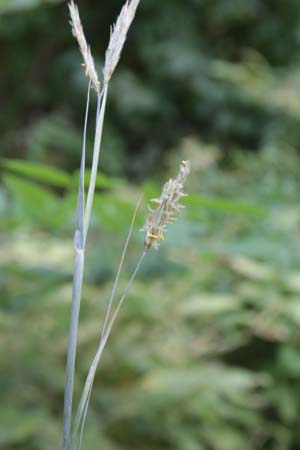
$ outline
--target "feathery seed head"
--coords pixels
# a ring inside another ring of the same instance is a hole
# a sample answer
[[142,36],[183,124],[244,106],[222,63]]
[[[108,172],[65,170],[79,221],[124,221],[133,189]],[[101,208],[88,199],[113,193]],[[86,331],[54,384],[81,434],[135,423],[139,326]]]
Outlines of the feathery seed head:
[[118,63],[127,35],[130,26],[134,18],[140,0],[127,0],[123,6],[119,15],[114,25],[112,26],[109,44],[106,52],[105,59],[105,63],[103,71],[104,78],[104,82],[108,83]]
[[158,205],[153,209],[149,206],[149,213],[145,224],[142,229],[146,234],[144,241],[144,246],[145,250],[149,250],[152,247],[158,249],[160,241],[164,239],[164,232],[166,232],[167,224],[175,221],[178,214],[183,207],[179,202],[181,198],[188,195],[184,193],[183,188],[184,183],[191,169],[191,161],[182,161],[179,170],[177,177],[174,179],[169,179],[164,186],[160,197],[150,200]]
[[85,68],[86,76],[90,78],[93,87],[98,94],[100,91],[100,84],[94,62],[89,45],[87,43],[80,18],[79,11],[77,5],[71,0],[68,5],[70,14],[70,22],[72,29],[72,34],[77,40],[84,61],[83,65]]

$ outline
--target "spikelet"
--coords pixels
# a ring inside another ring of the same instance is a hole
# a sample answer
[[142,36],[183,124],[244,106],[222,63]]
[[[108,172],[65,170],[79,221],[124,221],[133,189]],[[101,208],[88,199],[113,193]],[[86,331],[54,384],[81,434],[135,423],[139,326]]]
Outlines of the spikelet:
[[98,94],[100,90],[100,83],[98,79],[97,73],[94,62],[89,45],[88,45],[86,40],[81,22],[77,5],[72,0],[68,5],[71,19],[70,22],[72,28],[72,32],[73,36],[77,39],[82,56],[84,61],[83,65],[85,68],[86,76],[90,78],[93,87]]
[[127,35],[130,26],[134,18],[140,0],[127,0],[123,6],[121,11],[116,21],[111,30],[110,40],[108,47],[106,51],[105,59],[105,63],[103,71],[104,78],[104,82],[108,83],[118,63]]
[[144,243],[144,249],[146,251],[153,247],[157,250],[159,246],[160,241],[164,239],[164,234],[166,231],[167,224],[175,221],[178,214],[183,206],[179,204],[181,198],[187,195],[183,191],[183,186],[187,176],[190,172],[191,166],[191,161],[181,161],[180,168],[177,177],[174,179],[169,179],[164,185],[160,198],[150,200],[158,205],[153,209],[148,205],[149,211],[150,211],[145,224],[142,230],[146,232]]

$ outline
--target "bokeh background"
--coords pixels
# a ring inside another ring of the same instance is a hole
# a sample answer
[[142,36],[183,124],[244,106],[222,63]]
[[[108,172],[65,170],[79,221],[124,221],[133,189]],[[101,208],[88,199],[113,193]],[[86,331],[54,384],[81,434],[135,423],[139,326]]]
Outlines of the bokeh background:
[[[144,195],[119,288],[121,293],[141,251],[143,235],[138,231],[144,220],[147,201],[158,194],[163,181],[176,174],[180,159],[192,159],[193,171],[187,183],[186,209],[176,224],[171,225],[159,252],[150,252],[132,288],[109,341],[97,375],[88,418],[83,448],[90,450],[296,450],[300,449],[300,245],[299,241],[300,221],[300,4],[298,0],[142,0],[110,89],[92,229],[89,236],[81,318],[75,396],[78,400],[90,362],[97,345],[103,314],[136,200],[142,191]],[[0,41],[1,57],[0,88],[1,105],[0,126],[1,180],[0,191],[1,228],[0,277],[1,286],[0,321],[0,448],[4,450],[52,450],[60,447],[66,349],[71,293],[76,195],[87,82],[82,71],[80,54],[70,32],[66,1],[0,0]],[[82,19],[99,71],[109,36],[109,28],[121,7],[122,0],[78,0]],[[90,164],[94,122],[91,118],[88,134]]]

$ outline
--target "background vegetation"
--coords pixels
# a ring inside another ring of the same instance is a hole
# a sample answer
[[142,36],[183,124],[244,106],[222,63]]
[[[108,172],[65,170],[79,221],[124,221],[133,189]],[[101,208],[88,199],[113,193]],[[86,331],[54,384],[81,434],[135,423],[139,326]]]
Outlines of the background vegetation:
[[[139,214],[137,228],[143,224],[147,199],[155,196],[163,179],[176,173],[179,159],[192,158],[194,169],[187,186],[186,209],[180,221],[169,229],[168,235],[159,252],[152,252],[147,258],[108,343],[94,389],[84,443],[84,449],[123,450],[298,450],[300,445],[299,427],[300,397],[300,280],[299,203],[300,93],[300,6],[298,0],[163,0],[143,0],[110,91],[93,226],[88,252],[81,320],[76,390],[77,399],[99,336],[100,322],[136,199],[143,190],[146,199]],[[60,446],[65,360],[70,303],[73,254],[72,244],[86,81],[80,67],[80,57],[69,28],[65,1],[4,0],[0,1],[0,42],[1,54],[0,93],[3,112],[0,117],[1,186],[0,191],[1,228],[0,379],[0,448],[4,450],[51,450]],[[92,0],[77,2],[99,67],[108,40],[109,28],[122,4],[120,0]],[[142,247],[143,235],[136,230],[122,280],[123,287]]]

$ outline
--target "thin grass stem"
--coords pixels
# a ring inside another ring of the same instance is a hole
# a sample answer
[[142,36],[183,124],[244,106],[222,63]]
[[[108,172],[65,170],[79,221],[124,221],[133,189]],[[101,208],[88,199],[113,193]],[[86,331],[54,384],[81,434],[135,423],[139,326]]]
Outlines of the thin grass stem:
[[96,182],[98,167],[100,152],[102,137],[104,119],[108,87],[108,83],[103,86],[103,94],[102,99],[100,95],[101,105],[99,113],[97,118],[97,122],[95,136],[92,165],[91,174],[88,191],[85,211],[84,222],[84,244],[86,241],[86,239],[90,222]]
[[106,329],[110,314],[113,301],[116,291],[119,279],[123,265],[127,250],[131,235],[137,212],[141,202],[143,195],[141,195],[136,205],[136,206],[132,219],[130,226],[129,232],[124,246],[116,275],[111,293],[111,294],[106,313],[102,330],[100,342],[103,339]]
[[74,238],[75,258],[73,276],[73,284],[71,312],[67,354],[66,375],[64,404],[63,427],[62,450],[69,450],[70,446],[70,433],[72,413],[72,409],[74,382],[74,377],[78,328],[79,315],[81,299],[84,267],[84,178],[86,150],[86,136],[89,110],[91,82],[89,82],[87,97],[83,135],[82,154],[81,159],[79,184],[78,191],[77,214],[77,227]]
[[[121,298],[118,303],[114,313],[110,321],[109,322],[109,317],[118,282],[129,241],[131,236],[136,213],[142,197],[140,197],[135,210],[128,235],[122,254],[109,303],[107,309],[104,323],[98,349],[91,364],[89,371],[77,411],[73,433],[73,448],[79,450],[81,446],[82,436],[88,408],[92,387],[96,371],[98,365],[103,351],[112,328],[114,322],[131,285],[140,267],[146,253],[146,251],[144,251],[125,289]],[[77,440],[78,443],[76,448],[76,444]]]
[[[100,340],[100,344],[104,337],[111,309],[117,286],[122,269],[127,250],[130,239],[132,233],[133,227],[138,209],[140,205],[143,195],[141,195],[138,201],[133,215],[128,234],[122,253],[117,272],[114,282],[104,321],[103,327]],[[83,433],[90,397],[92,390],[92,384],[89,390],[83,412],[82,413],[82,421],[81,425],[79,441],[77,446],[77,450],[79,450],[81,447]]]
[[74,431],[77,433],[74,436],[74,443],[76,444],[78,433],[80,427],[79,442],[78,440],[77,450],[80,450],[81,446],[83,432],[91,393],[96,371],[98,365],[107,341],[114,323],[121,307],[134,280],[141,266],[143,260],[147,252],[144,250],[127,285],[118,304],[110,321],[105,334],[100,342],[99,346],[90,368],[84,389],[82,397],[80,401],[81,407],[81,411],[80,416],[76,417],[76,421]]

